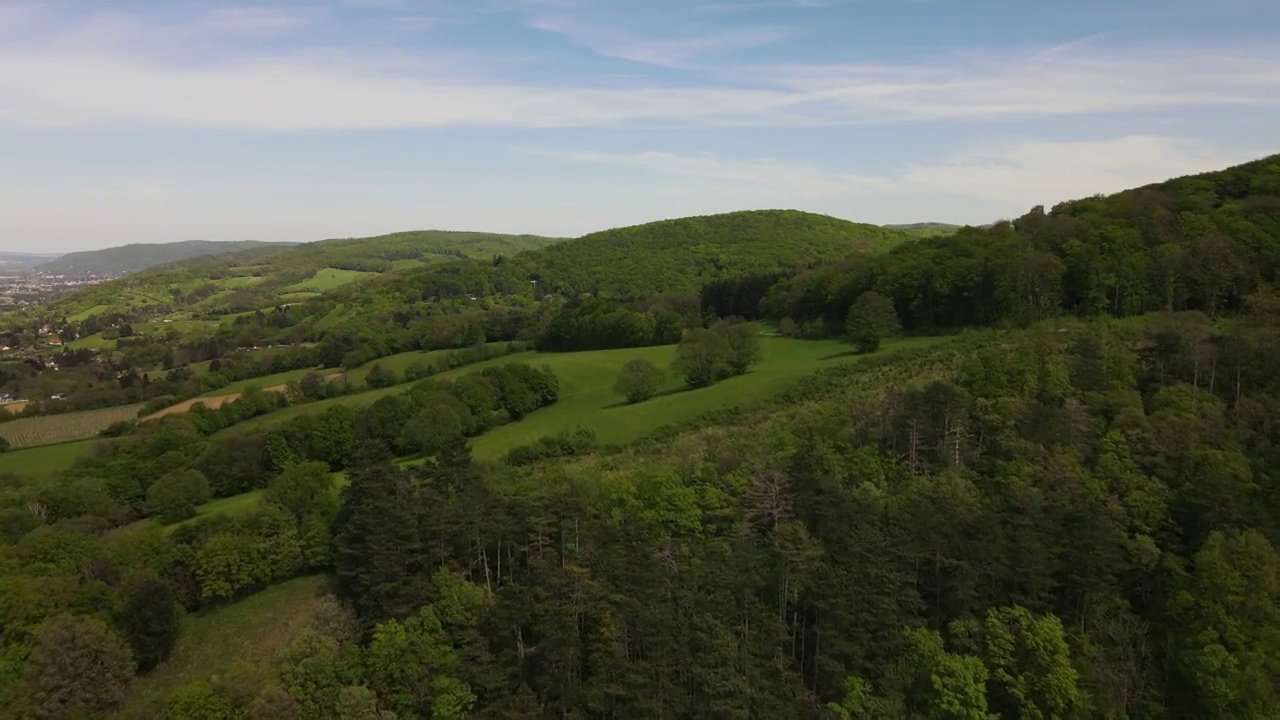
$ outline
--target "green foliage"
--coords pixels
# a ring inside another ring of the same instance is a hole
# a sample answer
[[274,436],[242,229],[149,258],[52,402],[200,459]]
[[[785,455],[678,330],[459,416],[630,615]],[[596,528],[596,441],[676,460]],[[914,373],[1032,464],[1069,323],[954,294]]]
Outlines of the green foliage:
[[32,635],[29,664],[24,675],[26,715],[37,718],[80,718],[115,707],[123,700],[136,666],[127,644],[101,621],[94,618],[63,614],[50,619],[38,627]]
[[651,362],[642,358],[635,358],[624,364],[614,385],[614,391],[626,398],[627,402],[633,404],[647,400],[653,396],[661,386],[665,378],[663,371]]
[[168,720],[239,720],[240,714],[233,701],[227,694],[203,679],[179,687],[170,697],[168,705]]
[[369,388],[374,389],[389,387],[398,383],[399,379],[393,371],[384,368],[378,363],[373,363],[365,377],[365,382]]
[[207,478],[197,470],[181,470],[166,474],[147,488],[147,510],[166,523],[176,522],[195,516],[197,506],[210,500],[211,490]]
[[849,309],[845,325],[845,333],[860,353],[874,352],[879,349],[881,341],[895,333],[899,328],[898,316],[891,301],[873,291],[868,291],[861,294]]
[[732,350],[722,335],[711,330],[698,328],[690,331],[683,337],[677,347],[672,369],[683,377],[687,385],[694,388],[707,386],[728,375]]
[[132,648],[140,669],[144,671],[151,669],[169,656],[178,638],[180,626],[180,614],[176,597],[170,584],[155,576],[148,576],[134,583],[128,590],[116,622]]
[[710,329],[695,329],[685,334],[676,348],[673,370],[683,376],[687,385],[693,388],[705,387],[725,378],[745,373],[750,366],[760,359],[760,339],[754,325],[743,322],[731,322],[721,321]]
[[343,504],[334,525],[336,576],[341,594],[352,600],[362,618],[377,620],[409,616],[421,603],[423,589],[421,581],[427,570],[427,559],[422,547],[415,508],[418,502],[409,479],[403,472],[386,465],[376,465],[355,471],[343,495]]
[[1265,537],[1256,531],[1229,533],[1212,531],[1194,558],[1194,566],[1171,602],[1171,630],[1179,649],[1176,655],[1177,669],[1190,691],[1190,700],[1199,713],[1215,717],[1241,717],[1264,716],[1280,705],[1280,693],[1274,681],[1280,671],[1280,558]]

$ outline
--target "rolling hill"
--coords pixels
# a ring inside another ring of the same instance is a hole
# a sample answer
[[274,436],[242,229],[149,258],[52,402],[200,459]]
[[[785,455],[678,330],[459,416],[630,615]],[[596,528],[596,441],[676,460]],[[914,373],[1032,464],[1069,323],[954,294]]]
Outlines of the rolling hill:
[[[470,257],[483,258],[544,246],[559,239],[525,235],[517,236],[470,232],[416,231],[364,238],[331,239],[291,246],[256,243],[241,248],[238,252],[193,257],[160,265],[69,295],[50,305],[53,317],[75,317],[82,321],[88,315],[124,315],[137,319],[174,315],[177,320],[189,317],[215,317],[304,300],[352,282],[376,277],[381,273]],[[98,255],[147,246],[129,246],[104,251],[66,256],[47,268],[88,267],[73,260],[75,255]]]
[[136,272],[152,267],[201,257],[231,253],[250,249],[268,247],[288,247],[289,243],[266,243],[254,241],[239,241],[221,242],[195,240],[182,242],[149,244],[132,244],[100,250],[69,253],[34,267],[37,272],[54,275],[93,277],[118,276]]

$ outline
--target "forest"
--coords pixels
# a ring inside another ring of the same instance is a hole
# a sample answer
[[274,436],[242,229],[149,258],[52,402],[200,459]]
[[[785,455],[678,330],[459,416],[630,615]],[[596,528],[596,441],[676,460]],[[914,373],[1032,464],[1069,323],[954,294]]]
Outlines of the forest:
[[[0,718],[158,717],[179,720],[490,718],[1120,719],[1271,718],[1280,712],[1280,156],[1213,173],[1078,201],[944,237],[846,239],[848,252],[792,252],[843,227],[803,214],[737,215],[756,239],[684,273],[643,275],[604,256],[671,237],[624,232],[486,260],[458,260],[343,287],[307,309],[245,316],[240,331],[289,332],[319,307],[354,311],[285,356],[327,367],[352,367],[395,353],[515,339],[554,354],[677,343],[672,368],[628,362],[618,375],[619,404],[649,402],[657,373],[677,373],[690,393],[731,376],[750,377],[763,331],[801,338],[845,337],[848,354],[767,397],[666,426],[629,445],[595,447],[591,427],[572,427],[494,460],[473,458],[469,440],[569,400],[574,379],[514,358],[438,379],[430,368],[402,391],[358,408],[334,405],[242,433],[237,425],[286,401],[254,392],[224,406],[137,425],[46,482],[0,477],[0,697]],[[132,689],[163,673],[191,625],[297,576],[320,576],[322,587],[302,628],[266,659],[192,677],[138,705]],[[930,345],[879,354],[880,342],[899,334],[940,336]],[[244,499],[237,514],[203,512],[210,498]],[[316,402],[325,391],[317,373],[306,385]]]

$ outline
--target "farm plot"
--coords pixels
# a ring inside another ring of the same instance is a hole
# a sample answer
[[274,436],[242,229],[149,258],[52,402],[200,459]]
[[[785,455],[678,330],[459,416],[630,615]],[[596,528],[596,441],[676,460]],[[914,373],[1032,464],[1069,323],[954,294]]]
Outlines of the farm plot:
[[93,438],[114,423],[120,421],[137,419],[137,414],[142,404],[131,405],[17,419],[0,425],[0,437],[4,437],[12,448],[33,447]]

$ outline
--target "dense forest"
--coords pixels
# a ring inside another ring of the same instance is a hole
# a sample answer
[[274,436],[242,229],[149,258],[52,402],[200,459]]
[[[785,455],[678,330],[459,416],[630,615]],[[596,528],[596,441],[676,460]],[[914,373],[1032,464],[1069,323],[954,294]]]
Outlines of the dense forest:
[[[271,427],[237,433],[236,425],[278,402],[250,392],[238,402],[141,425],[46,483],[0,480],[0,674],[1,718],[87,718],[120,708],[135,677],[165,663],[182,633],[181,615],[223,609],[284,578],[320,572],[328,582],[320,611],[284,649],[259,665],[185,683],[130,717],[221,718],[953,718],[1255,719],[1280,716],[1280,156],[1223,171],[1070,203],[948,237],[854,242],[842,226],[801,214],[733,215],[758,235],[680,273],[657,262],[650,277],[608,255],[660,256],[675,238],[620,232],[519,255],[420,268],[341,291],[307,309],[245,317],[241,331],[289,332],[321,308],[356,308],[301,351],[324,366],[353,365],[399,351],[517,338],[556,353],[679,341],[674,368],[690,389],[751,372],[759,326],[726,318],[764,319],[796,337],[843,335],[862,353],[896,332],[949,335],[929,346],[835,364],[766,399],[668,426],[629,447],[592,447],[590,428],[572,428],[489,463],[473,460],[467,439],[560,402],[571,380],[530,364],[504,361],[447,381],[428,376],[359,410],[334,404]],[[641,362],[626,365],[617,386],[627,402],[644,403],[658,369]],[[249,512],[199,516],[200,501],[249,492]],[[305,382],[312,401],[326,393],[318,373]]]

